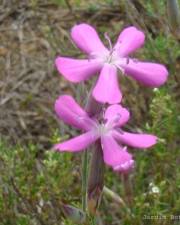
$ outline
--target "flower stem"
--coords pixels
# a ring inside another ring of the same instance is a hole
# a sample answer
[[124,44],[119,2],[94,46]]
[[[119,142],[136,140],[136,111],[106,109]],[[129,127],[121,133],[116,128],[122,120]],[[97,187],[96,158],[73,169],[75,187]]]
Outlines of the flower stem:
[[94,216],[92,217],[91,218],[91,225],[96,225],[96,223],[97,225],[96,220]]
[[128,204],[129,207],[131,207],[133,203],[133,190],[132,185],[131,178],[129,174],[122,174],[122,180],[124,188],[124,192],[126,196],[126,200]]
[[[89,189],[91,186],[89,188],[89,183],[91,184],[93,182],[89,181],[91,182],[87,182],[88,178],[88,155],[87,150],[86,150],[83,155],[82,168],[82,207],[84,212],[86,212],[87,206],[87,196],[88,198],[88,210],[89,208]],[[96,116],[100,113],[101,113],[103,105],[96,101],[92,96],[92,91],[90,91],[85,109],[86,109],[86,111],[90,117]],[[90,167],[91,167],[90,171],[89,180],[93,180],[91,179],[92,175],[92,162]],[[93,194],[97,192],[99,193],[99,187],[96,187],[95,190],[93,188]],[[97,172],[98,171],[93,171],[94,176]],[[99,161],[95,164],[98,165]],[[87,189],[88,191],[88,197],[87,194]],[[92,186],[94,187],[94,183]],[[97,200],[96,204],[98,202]],[[99,153],[99,148],[98,151]],[[99,155],[98,153],[97,155]],[[96,147],[96,144],[95,145]],[[98,195],[99,197],[99,194]]]
[[88,153],[86,149],[83,154],[82,163],[82,208],[84,212],[86,212],[87,204],[87,184],[88,168]]

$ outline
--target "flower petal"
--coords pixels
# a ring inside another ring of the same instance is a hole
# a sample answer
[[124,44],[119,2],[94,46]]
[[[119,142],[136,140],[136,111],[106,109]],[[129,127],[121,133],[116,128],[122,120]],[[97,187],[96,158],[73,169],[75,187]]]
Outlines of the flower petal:
[[168,72],[165,66],[160,64],[147,62],[141,62],[133,60],[128,60],[130,61],[126,64],[121,65],[127,75],[131,76],[137,80],[145,85],[152,87],[158,87],[163,84],[164,84],[167,79],[168,73]]
[[139,30],[135,27],[131,26],[131,27],[126,28],[121,32],[119,36],[116,44],[114,48],[119,52],[120,56],[124,56],[123,57],[128,55],[134,51],[139,48],[144,44],[145,36],[143,32]]
[[108,64],[105,64],[102,70],[101,71],[99,78],[93,91],[93,96],[96,100],[100,102],[105,103],[113,104],[118,103],[121,101],[122,95],[119,88],[117,76],[117,71],[116,67]]
[[[119,172],[122,173],[126,174],[127,173],[131,171],[132,171],[132,170],[134,167],[134,160],[132,159],[130,160],[129,160],[124,163],[113,167],[113,170],[119,173]],[[127,151],[127,147],[125,147],[124,146],[123,151]]]
[[97,73],[102,68],[102,64],[100,61],[91,59],[92,60],[82,59],[75,59],[64,57],[57,57],[55,61],[55,65],[56,65],[58,71],[68,80],[72,82],[77,83],[81,81],[89,79],[89,78]]
[[132,161],[132,155],[130,154],[126,151],[119,145],[117,143],[111,135],[105,135],[101,137],[101,142],[103,151],[103,155],[105,163],[108,165],[113,167],[114,169],[121,166],[122,165],[128,162],[130,162],[131,159]]
[[107,49],[101,41],[95,29],[91,26],[87,24],[83,23],[82,24],[76,25],[72,28],[71,33],[71,35],[72,39],[77,46],[79,48],[86,53],[89,54],[93,52],[107,52]]
[[116,122],[117,126],[121,126],[125,124],[129,120],[130,114],[128,110],[120,105],[114,104],[116,105],[113,105],[109,106],[105,112],[105,119],[107,119],[107,122],[110,123],[115,119],[117,118],[118,120]]
[[85,133],[73,138],[63,142],[55,145],[54,148],[55,150],[62,151],[75,152],[79,151],[84,150],[90,145],[98,139],[99,137],[94,131],[90,131],[86,133]]
[[77,103],[71,96],[67,95],[62,95],[56,100],[55,105],[55,110],[58,117],[66,123],[80,129],[87,130],[91,129],[94,125],[95,127],[95,122],[91,119],[89,118],[87,114]]
[[113,137],[118,141],[123,144],[131,146],[137,148],[148,148],[156,144],[157,140],[157,137],[153,135],[147,134],[139,134],[131,133],[123,131],[123,133],[120,133],[116,131],[113,132]]

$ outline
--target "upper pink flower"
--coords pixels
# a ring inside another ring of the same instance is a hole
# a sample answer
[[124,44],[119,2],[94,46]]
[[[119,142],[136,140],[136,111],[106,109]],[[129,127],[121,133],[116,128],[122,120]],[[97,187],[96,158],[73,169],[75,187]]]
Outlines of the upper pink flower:
[[71,35],[72,39],[77,46],[79,48],[88,55],[88,59],[74,59],[66,57],[57,57],[55,63],[58,70],[64,77],[70,81],[74,82],[78,82],[89,79],[93,75],[100,71],[100,75],[92,93],[94,98],[99,102],[113,104],[121,102],[122,95],[119,88],[117,74],[117,69],[119,69],[124,73],[130,76],[144,84],[151,87],[157,87],[163,84],[166,80],[168,75],[168,71],[163,65],[155,63],[145,62],[141,62],[134,59],[130,59],[128,55],[133,52],[144,44],[145,36],[143,32],[132,26],[125,29],[120,34],[115,45],[112,47],[110,42],[110,49],[107,49],[101,41],[96,31],[92,26],[82,23],[84,24],[77,25],[72,28]]
[[56,101],[55,106],[55,110],[58,117],[66,123],[80,129],[84,131],[84,133],[76,137],[71,139],[55,145],[54,149],[61,151],[77,152],[78,151],[85,150],[86,148],[100,138],[105,163],[110,166],[115,170],[123,172],[128,170],[132,167],[134,162],[131,154],[126,151],[125,145],[131,146],[137,148],[147,148],[152,146],[157,142],[157,137],[153,135],[145,134],[139,134],[131,133],[121,130],[121,127],[128,121],[129,117],[129,113],[126,109],[121,106],[116,104],[108,107],[103,116],[101,124],[95,119],[90,118],[86,112],[80,107],[72,97],[67,95],[64,95],[59,97]]

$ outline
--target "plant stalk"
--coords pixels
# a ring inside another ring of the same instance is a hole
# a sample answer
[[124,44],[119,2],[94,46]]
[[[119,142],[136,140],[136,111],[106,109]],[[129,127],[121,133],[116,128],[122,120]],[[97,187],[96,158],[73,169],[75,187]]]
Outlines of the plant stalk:
[[88,153],[86,149],[83,154],[82,161],[82,208],[84,212],[86,212],[87,204],[87,184],[88,168]]

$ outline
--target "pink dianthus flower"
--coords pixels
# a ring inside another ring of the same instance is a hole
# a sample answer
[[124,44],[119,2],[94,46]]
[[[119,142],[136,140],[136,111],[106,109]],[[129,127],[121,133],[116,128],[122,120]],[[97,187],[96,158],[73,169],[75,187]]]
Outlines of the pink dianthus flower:
[[63,95],[58,98],[55,103],[55,110],[58,117],[66,123],[84,131],[84,133],[78,136],[63,142],[55,145],[53,149],[63,152],[63,151],[76,152],[84,150],[92,144],[98,140],[100,140],[103,153],[104,162],[108,165],[112,167],[115,171],[125,172],[132,168],[134,161],[131,154],[126,150],[126,145],[137,148],[148,148],[154,145],[157,141],[157,137],[153,135],[147,134],[142,134],[130,133],[123,130],[121,128],[129,119],[129,114],[128,110],[117,104],[109,106],[106,110],[100,122],[95,118],[90,118],[87,113],[83,110],[71,96],[67,95]]
[[118,68],[122,73],[132,77],[147,86],[153,87],[157,87],[163,84],[167,80],[168,72],[165,66],[160,64],[149,62],[141,62],[135,59],[130,58],[127,56],[139,48],[144,44],[145,36],[143,32],[132,26],[124,29],[120,34],[114,46],[112,46],[110,41],[108,38],[110,45],[110,49],[106,48],[100,39],[95,29],[90,25],[82,23],[73,27],[71,31],[71,37],[76,46],[88,55],[87,59],[75,59],[61,56],[57,57],[55,63],[58,70],[66,79],[72,82],[80,82],[89,78],[99,72],[100,74],[92,93],[93,97],[98,101],[104,103],[115,104],[120,102],[122,97],[118,82],[117,72]]

